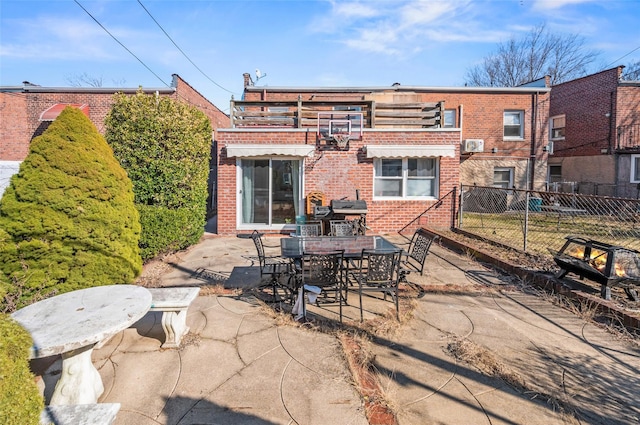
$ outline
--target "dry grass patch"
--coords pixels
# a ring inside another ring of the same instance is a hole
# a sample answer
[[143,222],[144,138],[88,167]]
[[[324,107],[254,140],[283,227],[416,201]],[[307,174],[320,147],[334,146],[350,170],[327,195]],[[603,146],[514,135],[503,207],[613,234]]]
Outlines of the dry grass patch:
[[191,332],[186,333],[188,334],[183,335],[182,339],[180,343],[179,350],[183,350],[188,346],[199,346],[201,341],[201,337],[199,334]]
[[525,388],[525,380],[516,372],[511,370],[498,359],[487,349],[465,338],[460,338],[456,336],[451,343],[448,344],[447,351],[455,358],[460,361],[466,362],[488,376],[497,378],[502,380],[514,388],[521,390]]
[[494,378],[501,380],[520,393],[528,396],[531,400],[536,399],[541,400],[547,404],[552,406],[553,410],[559,412],[562,416],[564,421],[569,424],[579,424],[576,410],[571,406],[570,401],[563,396],[555,396],[543,393],[535,389],[529,387],[525,381],[517,372],[512,370],[499,359],[494,356],[492,352],[481,346],[465,338],[461,338],[454,336],[452,342],[448,344],[447,350],[450,355],[459,361],[465,362],[478,370],[485,375]]
[[342,332],[337,335],[342,346],[357,389],[362,396],[365,406],[365,413],[370,425],[393,425],[398,423],[394,412],[395,408],[385,394],[372,367],[374,356],[370,347],[371,341],[361,333],[354,333]]
[[239,295],[242,291],[238,289],[230,289],[224,288],[223,284],[217,284],[213,285],[202,285],[198,296],[222,295]]

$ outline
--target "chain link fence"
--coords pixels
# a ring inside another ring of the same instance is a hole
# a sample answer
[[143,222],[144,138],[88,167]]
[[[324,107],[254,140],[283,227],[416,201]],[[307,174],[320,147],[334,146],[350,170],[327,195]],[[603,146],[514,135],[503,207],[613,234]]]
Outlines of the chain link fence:
[[557,192],[588,195],[609,196],[616,196],[616,184],[606,184],[582,181],[583,182],[562,182],[548,183],[547,191],[552,192]]
[[549,249],[556,251],[562,247],[567,236],[577,236],[640,251],[640,200],[587,195],[575,193],[547,192],[462,185],[458,218],[458,227],[467,232],[492,241],[534,254],[551,255]]

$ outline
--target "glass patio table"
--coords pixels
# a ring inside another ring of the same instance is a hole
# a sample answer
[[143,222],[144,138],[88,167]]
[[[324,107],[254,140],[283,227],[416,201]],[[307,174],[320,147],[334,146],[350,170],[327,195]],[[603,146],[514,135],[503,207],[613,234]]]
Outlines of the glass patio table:
[[317,253],[328,252],[338,250],[344,250],[344,258],[349,259],[360,258],[363,249],[390,250],[396,250],[400,249],[382,236],[361,236],[331,237],[333,236],[315,237],[289,237],[281,238],[281,255],[287,258],[298,259],[302,258],[304,253]]

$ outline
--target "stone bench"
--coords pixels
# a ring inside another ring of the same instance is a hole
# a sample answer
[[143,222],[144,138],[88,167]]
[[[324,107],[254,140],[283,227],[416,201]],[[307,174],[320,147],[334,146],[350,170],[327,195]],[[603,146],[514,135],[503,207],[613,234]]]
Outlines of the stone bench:
[[148,288],[152,296],[152,301],[150,311],[158,311],[163,312],[162,319],[162,326],[166,336],[165,341],[162,345],[162,348],[178,348],[184,334],[188,332],[189,328],[186,324],[187,311],[191,303],[198,295],[200,287],[172,287],[170,288]]
[[120,403],[98,403],[96,404],[64,405],[46,406],[40,416],[40,425],[112,425],[121,406]]

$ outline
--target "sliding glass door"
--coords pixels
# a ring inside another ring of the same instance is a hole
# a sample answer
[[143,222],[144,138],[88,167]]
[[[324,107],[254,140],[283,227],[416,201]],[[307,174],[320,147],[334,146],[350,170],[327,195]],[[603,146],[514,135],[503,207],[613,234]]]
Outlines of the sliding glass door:
[[267,158],[265,159],[240,159],[240,223],[244,225],[250,225],[277,226],[295,222],[296,216],[300,215],[300,159],[285,159]]

